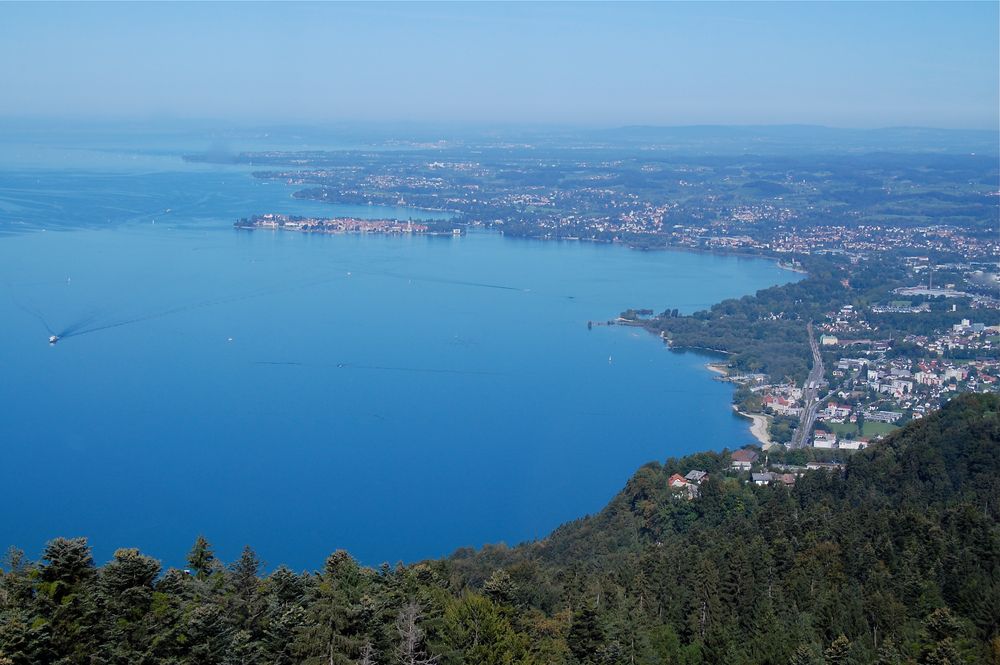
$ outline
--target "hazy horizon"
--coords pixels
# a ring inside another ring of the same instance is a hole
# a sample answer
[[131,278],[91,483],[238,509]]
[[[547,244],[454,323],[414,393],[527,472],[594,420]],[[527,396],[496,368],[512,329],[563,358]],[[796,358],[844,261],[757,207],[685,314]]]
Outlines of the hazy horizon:
[[499,125],[579,128],[800,125],[864,129],[907,127],[996,130],[1000,122],[1000,14],[997,3],[903,3],[427,4],[51,3],[6,3],[0,6],[0,117],[113,122],[223,122],[241,125],[433,124],[475,127]]

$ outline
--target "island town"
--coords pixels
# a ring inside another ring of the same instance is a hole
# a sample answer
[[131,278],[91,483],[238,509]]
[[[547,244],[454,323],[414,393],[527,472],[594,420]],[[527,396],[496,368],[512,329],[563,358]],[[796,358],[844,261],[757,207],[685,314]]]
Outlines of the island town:
[[344,234],[425,234],[431,231],[427,224],[389,219],[362,219],[350,217],[319,218],[295,216],[273,213],[267,213],[237,220],[233,226],[238,229],[262,229],[295,231],[309,233]]

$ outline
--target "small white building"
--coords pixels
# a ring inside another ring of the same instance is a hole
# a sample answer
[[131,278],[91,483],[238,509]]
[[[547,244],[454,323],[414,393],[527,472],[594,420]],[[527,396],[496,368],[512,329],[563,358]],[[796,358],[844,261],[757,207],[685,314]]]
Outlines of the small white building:
[[814,433],[813,442],[813,446],[816,448],[832,449],[837,443],[837,435],[831,432],[819,431]]

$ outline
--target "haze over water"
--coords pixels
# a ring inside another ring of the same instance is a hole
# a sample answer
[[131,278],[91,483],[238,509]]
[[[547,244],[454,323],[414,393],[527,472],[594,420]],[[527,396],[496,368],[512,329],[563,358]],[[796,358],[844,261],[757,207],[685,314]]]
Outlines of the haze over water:
[[[675,455],[751,442],[747,422],[729,415],[731,390],[704,370],[705,355],[671,353],[653,336],[624,326],[587,330],[586,321],[610,319],[628,307],[696,309],[796,277],[768,261],[678,252],[636,252],[618,246],[514,240],[482,232],[458,238],[330,236],[235,231],[234,218],[262,212],[426,217],[419,211],[342,207],[292,200],[289,186],[255,181],[244,168],[184,164],[175,152],[141,152],[137,149],[99,152],[5,145],[0,155],[0,396],[4,479],[0,499],[14,518],[0,522],[0,545],[16,544],[34,556],[51,536],[87,535],[101,561],[118,547],[134,546],[177,566],[197,534],[204,533],[228,560],[250,543],[270,565],[316,568],[333,549],[346,548],[367,564],[442,555],[458,547],[542,537],[561,523],[600,509],[642,463]],[[55,331],[77,323],[87,332],[48,346],[46,324]]]

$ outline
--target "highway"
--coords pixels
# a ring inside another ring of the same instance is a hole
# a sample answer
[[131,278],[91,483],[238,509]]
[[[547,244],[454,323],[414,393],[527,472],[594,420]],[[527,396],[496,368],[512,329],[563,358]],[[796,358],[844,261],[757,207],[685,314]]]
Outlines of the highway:
[[789,444],[789,448],[800,448],[807,445],[809,436],[813,426],[819,406],[818,393],[824,374],[824,369],[819,347],[814,335],[812,322],[808,322],[807,327],[809,341],[813,357],[813,365],[803,387],[803,408],[800,418],[800,422]]

